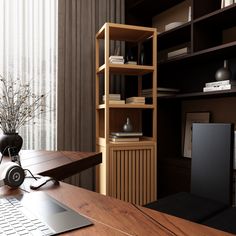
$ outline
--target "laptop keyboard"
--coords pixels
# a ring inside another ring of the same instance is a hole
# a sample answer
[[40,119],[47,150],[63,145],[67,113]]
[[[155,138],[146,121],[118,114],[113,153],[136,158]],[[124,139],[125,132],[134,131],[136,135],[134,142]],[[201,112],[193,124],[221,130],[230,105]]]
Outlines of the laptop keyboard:
[[35,216],[30,213],[26,208],[21,205],[20,201],[19,201],[14,197],[9,197],[5,198],[0,198],[0,236],[10,235],[13,236],[18,236],[16,235],[24,236],[33,235],[31,236],[53,235],[53,232],[48,226]]

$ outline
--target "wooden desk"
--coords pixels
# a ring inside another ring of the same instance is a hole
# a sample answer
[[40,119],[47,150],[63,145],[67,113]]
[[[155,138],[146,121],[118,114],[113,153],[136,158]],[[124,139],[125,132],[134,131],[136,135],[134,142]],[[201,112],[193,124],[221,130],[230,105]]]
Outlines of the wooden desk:
[[[46,176],[50,176],[55,178],[59,180],[62,180],[77,173],[101,163],[102,161],[102,154],[95,152],[84,152],[62,151],[37,151],[33,150],[25,151],[24,150],[20,152],[20,154],[22,167],[25,169],[29,169],[33,174],[38,174]],[[9,157],[4,157],[3,162],[9,161]]]
[[[169,235],[175,235],[184,236],[188,235],[195,236],[219,236],[232,235],[227,233],[194,223],[172,216],[128,203],[122,201],[77,187],[63,183],[58,186],[53,186],[49,183],[40,190],[46,192],[53,197],[86,217],[92,221],[95,225],[62,234],[66,236],[85,235],[107,236],[106,235],[112,236],[119,235],[130,235],[151,236],[158,235],[162,236]],[[0,190],[1,195],[21,193],[26,191],[21,189],[15,190],[8,190],[7,187],[2,187]]]

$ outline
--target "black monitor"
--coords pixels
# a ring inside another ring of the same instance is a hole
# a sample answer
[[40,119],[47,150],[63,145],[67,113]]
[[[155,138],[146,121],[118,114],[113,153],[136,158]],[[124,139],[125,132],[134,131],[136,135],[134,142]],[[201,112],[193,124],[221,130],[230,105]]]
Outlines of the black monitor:
[[191,182],[191,192],[198,195],[224,203],[228,204],[232,204],[232,184],[233,172],[234,128],[233,124],[219,123],[194,123],[192,127],[192,159]]

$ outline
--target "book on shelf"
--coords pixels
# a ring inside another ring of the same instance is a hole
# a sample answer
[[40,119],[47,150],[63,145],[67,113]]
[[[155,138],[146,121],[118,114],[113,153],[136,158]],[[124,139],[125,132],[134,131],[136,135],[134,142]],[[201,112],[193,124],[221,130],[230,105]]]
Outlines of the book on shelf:
[[137,65],[137,61],[127,61],[126,64]]
[[113,64],[124,64],[124,58],[123,60],[119,60],[113,59],[115,60],[110,60],[110,63]]
[[110,56],[109,58],[109,62],[113,64],[124,64],[124,57],[123,56],[119,56],[113,55],[115,56]]
[[111,136],[122,137],[139,137],[143,136],[143,133],[141,132],[111,132]]
[[182,25],[186,22],[172,22],[166,25],[165,26],[165,31],[167,31]]
[[110,141],[115,142],[136,142],[140,141],[139,137],[124,137],[110,136]]
[[[108,98],[110,99],[108,100],[121,100],[121,95],[119,94],[109,94]],[[104,102],[106,97],[104,94],[102,98],[103,98],[103,100]]]
[[122,56],[116,55],[112,55],[109,57],[109,61],[111,59],[119,59],[117,60],[122,59],[123,61],[124,57]]
[[223,81],[218,81],[205,83],[205,87],[211,87],[223,85],[227,85],[230,84],[230,80],[221,80]]
[[170,58],[171,58],[184,55],[188,53],[189,49],[188,51],[188,47],[183,47],[185,48],[181,48],[167,53],[167,57]]
[[111,105],[112,104],[125,104],[125,100],[109,100],[109,104]]
[[232,88],[231,84],[225,84],[227,85],[223,85],[215,86],[205,87],[203,88],[203,92],[219,91],[224,90],[230,90]]
[[126,103],[138,103],[145,104],[145,97],[128,97],[130,98],[126,98]]

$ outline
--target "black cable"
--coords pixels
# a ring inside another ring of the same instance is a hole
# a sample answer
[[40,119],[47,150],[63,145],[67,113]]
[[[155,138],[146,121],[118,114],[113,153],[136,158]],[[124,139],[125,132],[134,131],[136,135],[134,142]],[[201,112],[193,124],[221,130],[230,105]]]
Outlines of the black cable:
[[31,177],[35,179],[37,181],[38,178],[41,178],[39,177],[35,177],[32,172],[28,169],[24,169],[24,171],[28,171],[30,173]]
[[0,165],[4,156],[4,154],[8,147],[9,148],[11,146],[6,146],[3,151],[1,156],[0,163]]
[[144,215],[149,218],[153,221],[155,222],[166,230],[173,235],[178,236],[176,233],[171,230],[161,223],[152,217],[148,214],[147,214],[144,212],[138,207],[134,204],[132,202],[132,205]]

